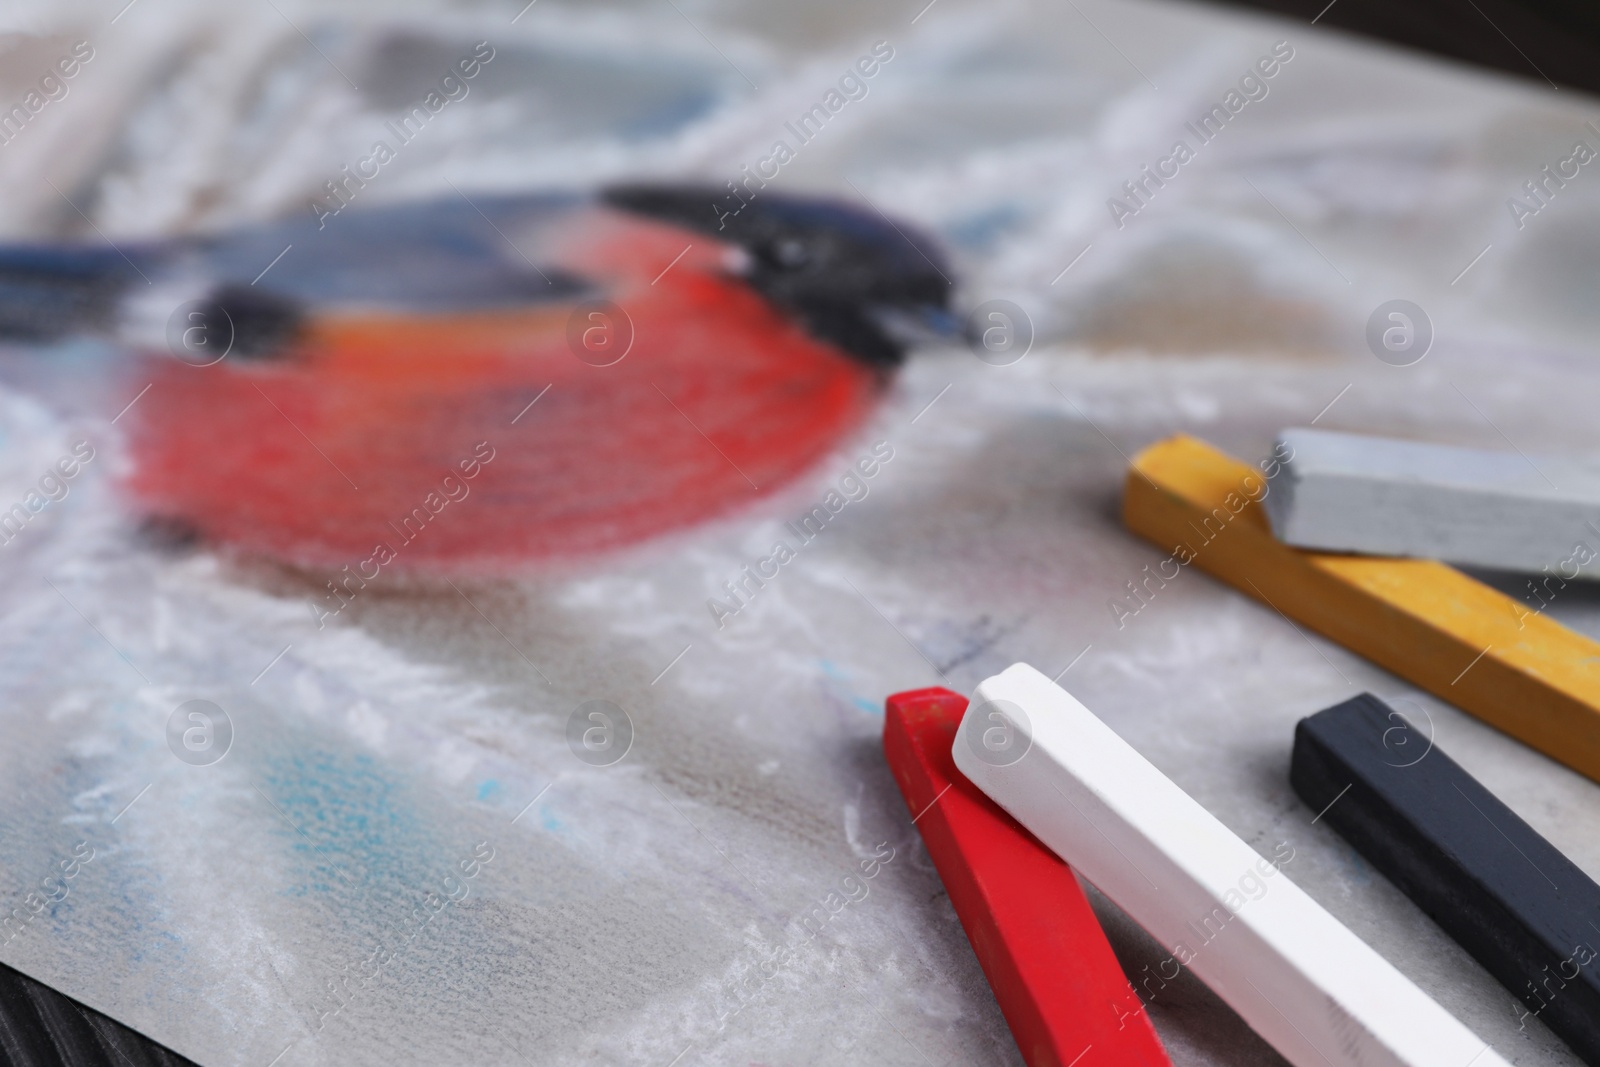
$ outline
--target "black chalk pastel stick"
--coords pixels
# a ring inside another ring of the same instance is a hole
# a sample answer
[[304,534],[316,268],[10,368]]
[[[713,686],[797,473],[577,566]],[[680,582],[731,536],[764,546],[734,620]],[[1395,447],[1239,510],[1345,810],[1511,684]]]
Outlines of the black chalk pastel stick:
[[1301,720],[1296,728],[1289,779],[1300,798],[1450,935],[1525,1006],[1526,1015],[1539,1018],[1592,1067],[1600,1067],[1600,886],[1433,744],[1430,736],[1368,693]]

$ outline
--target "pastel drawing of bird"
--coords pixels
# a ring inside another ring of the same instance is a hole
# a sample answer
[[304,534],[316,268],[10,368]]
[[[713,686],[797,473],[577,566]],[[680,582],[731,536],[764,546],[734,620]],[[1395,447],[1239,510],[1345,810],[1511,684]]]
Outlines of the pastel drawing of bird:
[[796,479],[865,422],[915,337],[951,332],[949,266],[928,239],[873,212],[826,200],[763,194],[729,215],[717,193],[688,186],[615,186],[596,195],[464,196],[265,224],[215,235],[143,243],[0,246],[0,339],[54,343],[82,333],[106,336],[120,356],[114,391],[132,465],[123,487],[135,510],[216,543],[304,565],[341,567],[373,558],[408,568],[485,572],[625,546],[731,512]]

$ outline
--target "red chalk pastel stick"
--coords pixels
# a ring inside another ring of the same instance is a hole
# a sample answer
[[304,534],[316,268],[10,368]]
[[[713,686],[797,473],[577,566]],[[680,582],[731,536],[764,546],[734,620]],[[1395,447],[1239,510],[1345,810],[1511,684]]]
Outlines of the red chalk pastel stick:
[[1069,1067],[1092,1046],[1095,1067],[1170,1067],[1170,1062],[1071,869],[957,771],[950,753],[968,700],[944,688],[932,688],[895,694],[887,699],[884,738],[885,756],[1028,1067]]

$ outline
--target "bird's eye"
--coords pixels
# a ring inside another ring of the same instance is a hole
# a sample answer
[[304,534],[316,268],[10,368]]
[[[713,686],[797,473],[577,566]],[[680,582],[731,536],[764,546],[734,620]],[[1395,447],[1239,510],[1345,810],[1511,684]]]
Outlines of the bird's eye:
[[773,250],[774,257],[779,265],[788,268],[795,268],[804,265],[810,258],[809,251],[803,242],[794,238],[786,238],[777,242]]

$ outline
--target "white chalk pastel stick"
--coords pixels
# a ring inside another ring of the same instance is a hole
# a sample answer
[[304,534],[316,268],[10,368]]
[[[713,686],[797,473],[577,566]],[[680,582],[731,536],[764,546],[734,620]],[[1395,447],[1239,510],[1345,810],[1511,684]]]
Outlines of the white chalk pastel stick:
[[1290,428],[1279,435],[1278,455],[1290,457],[1263,500],[1276,536],[1290,545],[1327,551],[1430,558],[1461,564],[1534,573],[1545,570],[1563,577],[1600,577],[1600,462],[1479,450],[1307,428]]
[[1157,939],[1295,1067],[1507,1067],[1504,1059],[1314,901],[1268,858],[1260,856],[1128,745],[1078,701],[1033,668],[1020,663],[978,685],[952,751],[962,772]]

